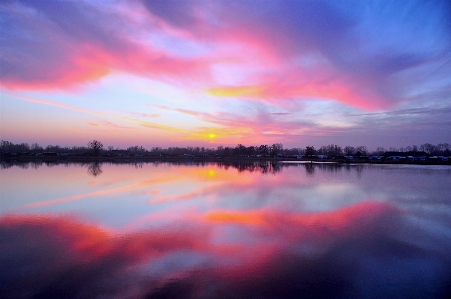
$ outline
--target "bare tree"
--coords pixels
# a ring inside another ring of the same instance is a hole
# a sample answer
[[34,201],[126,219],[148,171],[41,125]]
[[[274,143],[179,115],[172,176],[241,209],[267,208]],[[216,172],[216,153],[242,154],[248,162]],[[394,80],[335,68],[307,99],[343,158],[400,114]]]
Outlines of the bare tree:
[[367,146],[360,146],[355,149],[356,151],[356,155],[359,156],[367,156],[368,152],[367,148],[365,147]]
[[356,152],[355,148],[351,146],[346,146],[344,149],[344,151],[347,156],[351,156],[355,154]]
[[272,157],[274,157],[278,154],[283,150],[283,145],[281,143],[277,143],[270,146],[270,153]]
[[103,144],[99,141],[95,140],[88,142],[88,148],[96,155],[98,155],[103,148]]
[[316,150],[315,150],[314,146],[306,146],[305,153],[306,157],[311,159],[310,160],[312,163],[314,155],[316,154]]

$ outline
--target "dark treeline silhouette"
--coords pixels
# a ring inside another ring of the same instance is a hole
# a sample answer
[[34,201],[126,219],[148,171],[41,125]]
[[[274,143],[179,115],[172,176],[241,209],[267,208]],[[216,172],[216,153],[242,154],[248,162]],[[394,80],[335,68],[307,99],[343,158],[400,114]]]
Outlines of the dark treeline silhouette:
[[336,155],[344,155],[348,156],[357,155],[365,156],[370,155],[382,155],[386,152],[399,152],[403,153],[410,152],[424,152],[430,155],[451,155],[451,146],[447,143],[442,143],[435,145],[428,143],[424,143],[419,146],[415,145],[404,147],[397,148],[393,147],[386,148],[382,147],[378,147],[372,151],[368,150],[366,146],[360,146],[356,147],[350,146],[341,147],[336,145],[332,145],[322,146],[317,150],[316,149],[316,154],[329,155],[333,156]]
[[281,143],[269,145],[256,145],[246,146],[240,143],[235,147],[229,147],[219,146],[215,148],[195,147],[170,147],[166,148],[158,147],[154,147],[149,150],[141,146],[132,146],[125,149],[116,148],[109,146],[105,149],[100,141],[95,140],[91,141],[85,146],[64,147],[57,145],[49,145],[44,148],[37,143],[30,145],[26,143],[15,144],[11,142],[2,140],[0,144],[0,152],[3,156],[8,155],[91,155],[116,156],[145,156],[168,157],[186,156],[207,157],[261,157],[265,158],[282,156],[285,157],[297,157],[301,155],[354,156],[382,155],[386,152],[423,152],[429,155],[437,155],[450,156],[451,150],[449,143],[442,143],[434,145],[428,143],[398,148],[391,147],[387,149],[382,147],[378,147],[373,151],[368,150],[366,146],[348,146],[342,147],[334,144],[322,146],[315,150],[313,146],[308,146],[304,148],[297,148],[285,149]]

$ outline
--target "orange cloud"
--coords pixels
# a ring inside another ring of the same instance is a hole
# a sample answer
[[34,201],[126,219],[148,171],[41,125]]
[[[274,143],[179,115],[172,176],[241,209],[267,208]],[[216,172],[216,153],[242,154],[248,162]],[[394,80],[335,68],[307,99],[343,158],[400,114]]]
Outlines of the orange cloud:
[[358,89],[347,83],[342,80],[337,80],[329,82],[317,81],[312,81],[308,82],[300,82],[296,84],[290,83],[268,82],[253,86],[222,86],[206,89],[207,93],[213,96],[224,97],[234,97],[260,99],[266,100],[276,104],[283,104],[276,101],[280,100],[290,100],[295,98],[319,99],[336,101],[367,110],[375,110],[386,106],[386,101],[375,94],[365,96],[359,93]]

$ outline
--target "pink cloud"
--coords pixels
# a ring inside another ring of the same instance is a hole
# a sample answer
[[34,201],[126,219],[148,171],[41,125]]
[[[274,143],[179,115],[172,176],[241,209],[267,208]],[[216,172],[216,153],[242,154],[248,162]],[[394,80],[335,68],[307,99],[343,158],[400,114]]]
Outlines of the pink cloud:
[[[211,86],[205,90],[212,96],[235,98],[239,98],[263,100],[275,105],[284,107],[286,102],[291,102],[292,100],[305,99],[316,100],[316,99],[336,101],[348,105],[360,108],[364,110],[375,110],[389,107],[391,104],[389,100],[370,88],[367,82],[346,72],[342,72],[333,66],[326,62],[319,62],[312,66],[296,66],[296,61],[297,57],[288,57],[280,60],[276,66],[269,66],[268,68],[249,74],[242,84]],[[259,62],[263,65],[267,64],[263,57]],[[245,71],[246,66],[242,65],[243,71]]]
[[[210,95],[234,98],[249,98],[283,105],[287,101],[302,99],[331,100],[366,110],[376,110],[385,109],[402,100],[399,93],[402,88],[397,88],[390,79],[396,74],[418,66],[425,62],[424,53],[415,55],[398,50],[393,53],[373,53],[365,49],[362,37],[355,32],[358,22],[332,5],[324,3],[288,3],[281,5],[266,3],[260,7],[255,3],[241,3],[229,6],[223,2],[199,3],[154,3],[144,0],[131,3],[113,3],[109,6],[101,3],[72,3],[65,7],[58,3],[34,3],[22,4],[19,9],[11,5],[5,5],[5,10],[10,16],[19,31],[25,33],[20,36],[10,32],[11,46],[6,49],[1,83],[3,87],[11,90],[74,89],[116,72],[126,72],[197,90],[206,90]],[[66,18],[61,18],[58,12],[67,10]],[[32,40],[24,36],[38,36]]]
[[176,57],[162,51],[154,49],[149,46],[146,47],[138,45],[131,47],[123,52],[112,51],[96,45],[77,45],[75,50],[70,51],[65,58],[66,63],[47,67],[41,71],[45,73],[44,76],[35,75],[37,76],[30,80],[23,80],[20,78],[3,78],[1,85],[10,90],[40,90],[63,89],[76,89],[79,85],[97,81],[99,79],[106,76],[112,72],[117,71],[128,72],[148,77],[165,81],[170,81],[177,77],[177,82],[184,82],[196,80],[206,81],[210,75],[207,67],[207,63],[204,58],[194,59],[185,59]]

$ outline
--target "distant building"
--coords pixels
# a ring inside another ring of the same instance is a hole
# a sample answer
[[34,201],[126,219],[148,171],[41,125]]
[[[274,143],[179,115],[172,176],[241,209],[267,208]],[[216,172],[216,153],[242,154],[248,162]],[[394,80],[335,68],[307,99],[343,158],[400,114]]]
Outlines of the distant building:
[[129,152],[126,150],[112,150],[110,151],[112,155],[117,156],[123,156],[128,155]]
[[57,153],[55,152],[43,152],[43,156],[57,156]]
[[414,151],[402,152],[392,151],[388,151],[384,153],[381,155],[385,158],[390,157],[405,157],[403,158],[412,157],[429,157],[430,155],[423,151]]

